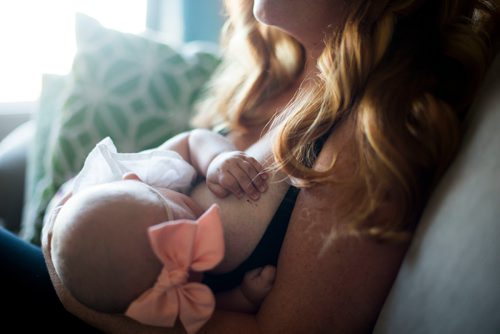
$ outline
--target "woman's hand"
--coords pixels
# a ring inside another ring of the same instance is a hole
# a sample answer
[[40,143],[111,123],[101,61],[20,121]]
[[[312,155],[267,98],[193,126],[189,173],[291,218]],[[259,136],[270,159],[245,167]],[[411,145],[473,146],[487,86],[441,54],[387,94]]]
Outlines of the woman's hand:
[[206,182],[209,189],[217,196],[221,198],[228,196],[232,192],[238,199],[242,199],[246,195],[253,200],[258,200],[261,194],[267,190],[267,182],[268,176],[259,162],[254,158],[241,151],[232,151],[219,154],[210,163],[207,172]]

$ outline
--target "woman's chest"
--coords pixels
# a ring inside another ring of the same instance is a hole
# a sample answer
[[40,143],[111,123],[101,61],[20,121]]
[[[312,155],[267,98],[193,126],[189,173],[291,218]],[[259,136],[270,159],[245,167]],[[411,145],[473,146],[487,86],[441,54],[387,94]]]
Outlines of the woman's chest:
[[265,132],[264,126],[256,126],[243,130],[234,130],[229,133],[227,137],[235,146],[237,150],[244,151],[258,141],[262,136]]

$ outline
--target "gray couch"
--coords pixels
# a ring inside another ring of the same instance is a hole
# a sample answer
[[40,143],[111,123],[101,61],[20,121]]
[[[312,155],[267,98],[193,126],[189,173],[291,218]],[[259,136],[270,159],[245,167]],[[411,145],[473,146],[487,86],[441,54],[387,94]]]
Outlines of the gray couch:
[[414,239],[383,309],[375,330],[375,334],[451,334],[466,333],[477,334],[500,334],[500,55],[493,65],[471,111],[463,146],[455,160],[440,183],[427,206]]
[[34,125],[32,121],[27,121],[16,128],[3,139],[0,143],[0,222],[10,230],[15,231],[19,230],[23,203],[27,152],[34,133]]
[[[408,334],[433,333],[446,334],[469,333],[500,333],[500,55],[490,70],[487,79],[471,111],[463,147],[431,198],[397,279],[381,313],[374,332],[378,334]],[[25,128],[14,133],[0,145],[0,215],[13,229],[19,220],[21,205],[25,150],[29,144],[30,132]]]

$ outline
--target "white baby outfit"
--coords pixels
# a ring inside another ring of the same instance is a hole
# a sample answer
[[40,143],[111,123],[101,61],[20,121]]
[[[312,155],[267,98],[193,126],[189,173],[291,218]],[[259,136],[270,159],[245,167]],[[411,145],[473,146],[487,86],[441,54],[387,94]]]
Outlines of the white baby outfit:
[[106,137],[98,143],[94,149],[88,155],[82,169],[75,179],[73,185],[73,193],[80,191],[89,186],[121,180],[124,174],[129,173],[135,173],[145,183],[153,187],[160,187],[169,189],[180,192],[187,193],[193,184],[196,178],[196,170],[180,156],[177,152],[166,150],[154,149],[137,153],[118,153],[110,137]]

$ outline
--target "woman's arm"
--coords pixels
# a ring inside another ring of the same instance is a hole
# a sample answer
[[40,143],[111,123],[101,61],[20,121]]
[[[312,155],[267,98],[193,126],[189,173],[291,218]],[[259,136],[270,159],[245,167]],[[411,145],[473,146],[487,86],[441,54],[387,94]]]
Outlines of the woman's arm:
[[[378,316],[379,311],[394,280],[408,244],[384,244],[343,233],[346,223],[336,214],[338,210],[335,199],[343,195],[343,191],[332,185],[324,185],[301,191],[292,215],[288,230],[279,258],[275,282],[271,291],[263,303],[258,313],[254,315],[217,310],[200,333],[347,333],[363,333],[370,332]],[[91,324],[105,331],[125,333],[145,332],[172,333],[172,329],[154,329],[142,326],[120,316],[105,315],[85,309],[66,293],[54,278],[56,289],[67,309]],[[329,162],[334,151],[334,140],[329,139],[317,161],[317,167],[320,168]],[[341,154],[337,161],[340,169],[349,170],[353,166]],[[387,205],[378,216],[382,220],[385,210],[390,210],[391,206]],[[50,254],[45,252],[49,267],[51,267]],[[44,248],[46,251],[47,241],[45,234]]]

